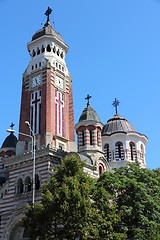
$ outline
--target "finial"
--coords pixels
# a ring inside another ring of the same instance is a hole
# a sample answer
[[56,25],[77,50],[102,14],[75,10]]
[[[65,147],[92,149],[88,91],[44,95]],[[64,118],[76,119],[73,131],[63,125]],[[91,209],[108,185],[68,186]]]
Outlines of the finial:
[[49,6],[48,8],[45,13],[45,14],[47,17],[47,22],[49,22],[49,17],[52,11],[52,10]]
[[87,108],[90,104],[89,101],[92,96],[89,96],[89,94],[86,95],[88,96],[84,99],[87,100]]
[[118,107],[120,103],[118,99],[117,101],[116,97],[112,104],[113,106],[114,108],[115,106],[116,116],[117,114]]
[[16,125],[12,122],[10,126],[10,127],[13,131],[13,127]]

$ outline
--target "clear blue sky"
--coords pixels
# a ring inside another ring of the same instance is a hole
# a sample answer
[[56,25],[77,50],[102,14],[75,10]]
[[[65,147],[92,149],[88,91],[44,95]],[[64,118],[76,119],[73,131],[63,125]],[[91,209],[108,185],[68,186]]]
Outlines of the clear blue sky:
[[69,46],[69,50],[67,58],[68,67],[73,79],[73,88],[75,119],[75,124],[86,104],[84,99],[88,93],[92,96],[91,105],[99,115],[103,124],[114,115],[114,110],[112,104],[115,97],[121,102],[118,110],[119,114],[131,122],[138,132],[145,134],[149,139],[147,146],[147,164],[148,168],[155,168],[160,167],[160,102],[160,5],[160,0],[64,0],[0,0],[0,21],[1,25],[0,44],[0,81],[1,85],[0,98],[0,146],[7,135],[6,130],[12,121],[16,124],[15,129],[18,129],[21,94],[22,75],[29,61],[29,55],[27,51],[26,44],[30,41],[33,34],[42,27],[41,23],[44,24],[46,19],[44,13],[49,5],[53,9],[51,20],[56,31],[62,35],[65,41]]

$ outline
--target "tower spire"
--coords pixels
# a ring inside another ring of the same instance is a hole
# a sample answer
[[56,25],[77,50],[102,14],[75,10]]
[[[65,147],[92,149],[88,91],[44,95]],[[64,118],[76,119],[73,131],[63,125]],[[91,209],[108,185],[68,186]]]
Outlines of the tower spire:
[[113,106],[114,108],[115,106],[116,116],[118,113],[118,107],[120,103],[118,99],[115,98],[115,99],[112,104]]

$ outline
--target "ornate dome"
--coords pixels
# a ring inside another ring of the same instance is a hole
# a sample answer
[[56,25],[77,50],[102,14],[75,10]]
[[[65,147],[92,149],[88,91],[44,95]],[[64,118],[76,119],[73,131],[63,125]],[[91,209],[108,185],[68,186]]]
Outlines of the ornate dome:
[[7,136],[2,145],[2,148],[15,148],[16,146],[17,141],[18,141],[16,136],[11,132],[9,136]]
[[98,115],[93,108],[91,108],[89,104],[87,106],[83,111],[79,119],[79,122],[86,120],[89,121],[93,121],[100,122],[100,119]]
[[108,135],[109,136],[116,133],[122,133],[135,132],[137,131],[135,129],[129,121],[117,114],[112,117],[114,118],[109,119],[105,125],[104,126],[102,130],[102,136]]
[[50,22],[46,22],[46,23],[43,28],[37,31],[32,37],[32,41],[37,39],[45,35],[51,36],[55,36],[57,38],[61,41],[63,42],[64,41],[61,35],[54,30],[51,25]]

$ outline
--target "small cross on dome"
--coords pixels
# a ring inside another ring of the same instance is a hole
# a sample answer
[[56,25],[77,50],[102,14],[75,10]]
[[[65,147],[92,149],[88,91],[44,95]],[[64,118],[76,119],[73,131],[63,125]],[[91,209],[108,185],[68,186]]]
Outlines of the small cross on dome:
[[13,127],[16,125],[12,122],[10,126],[10,127],[13,131]]
[[113,106],[114,108],[115,106],[116,116],[118,114],[118,110],[117,112],[118,108],[119,104],[120,104],[119,100],[115,98],[115,99],[112,104]]
[[45,14],[47,17],[47,22],[49,22],[49,17],[51,14],[52,10],[49,6],[48,8],[45,13]]
[[87,95],[88,96],[84,99],[87,100],[87,108],[90,104],[89,101],[92,96],[91,97],[88,93]]

